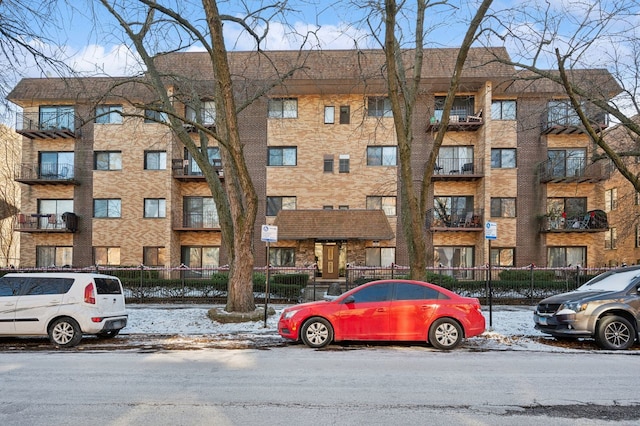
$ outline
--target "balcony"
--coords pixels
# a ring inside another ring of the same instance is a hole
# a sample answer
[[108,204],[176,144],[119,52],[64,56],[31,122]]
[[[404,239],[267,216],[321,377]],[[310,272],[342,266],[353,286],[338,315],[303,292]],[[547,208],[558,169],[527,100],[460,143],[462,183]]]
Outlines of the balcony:
[[600,161],[586,165],[587,160],[584,158],[573,158],[563,162],[556,159],[550,159],[543,162],[538,165],[538,174],[540,183],[596,183],[607,179],[609,174],[605,161]]
[[77,231],[78,221],[76,214],[70,212],[66,212],[62,214],[46,213],[19,213],[16,218],[14,231],[33,233],[73,233]]
[[432,181],[463,181],[478,180],[484,176],[483,171],[483,163],[480,161],[476,161],[472,158],[439,158],[437,159],[432,177]]
[[75,128],[75,112],[50,112],[28,113],[18,113],[16,123],[16,132],[30,139],[75,139],[76,135]]
[[[193,166],[189,160],[177,159],[172,159],[172,177],[180,181],[206,181],[205,176],[201,170]],[[221,180],[224,178],[224,174],[222,166],[214,163],[214,168],[218,176]]]
[[[484,124],[483,113],[482,109],[476,114],[471,108],[457,108],[451,110],[447,131],[476,131]],[[427,125],[427,131],[435,132],[439,130],[441,122],[442,112],[441,110],[436,110]]]
[[173,222],[173,230],[178,231],[220,231],[220,226],[217,214],[216,212],[206,213],[195,212],[193,213],[185,213],[181,215],[175,215]]
[[60,185],[79,185],[79,182],[75,179],[74,168],[73,164],[37,163],[23,163],[15,172],[15,181],[31,185],[37,184]]
[[546,215],[541,218],[541,228],[540,232],[547,233],[563,233],[567,232],[576,233],[576,232],[583,233],[604,232],[608,230],[608,222],[606,213],[601,210],[593,210],[581,214],[577,214],[570,217],[564,217],[567,215]]
[[[541,130],[542,134],[547,135],[551,134],[555,135],[564,134],[585,134],[586,130],[580,119],[571,106],[566,103],[559,103],[548,107],[543,113],[541,119]],[[595,131],[600,132],[607,128],[609,123],[607,114],[601,111],[590,111],[587,109],[587,116]]]
[[484,226],[483,209],[475,209],[472,211],[456,213],[452,213],[448,211],[441,211],[432,209],[427,212],[427,229],[434,231],[465,231],[480,232],[484,231]]

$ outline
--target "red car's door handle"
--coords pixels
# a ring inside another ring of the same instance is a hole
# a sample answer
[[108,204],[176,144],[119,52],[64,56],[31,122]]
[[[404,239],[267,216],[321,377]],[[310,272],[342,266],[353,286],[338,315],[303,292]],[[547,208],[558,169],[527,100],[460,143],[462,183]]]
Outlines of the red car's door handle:
[[386,310],[386,308],[380,307],[382,308],[377,308],[376,311],[379,312],[385,312]]

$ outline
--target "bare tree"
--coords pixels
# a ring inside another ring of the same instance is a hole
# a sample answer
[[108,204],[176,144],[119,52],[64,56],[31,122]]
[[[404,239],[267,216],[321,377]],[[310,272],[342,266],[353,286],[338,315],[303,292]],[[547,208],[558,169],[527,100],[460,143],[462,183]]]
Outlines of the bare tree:
[[442,123],[437,134],[419,185],[414,182],[415,172],[412,165],[413,123],[415,108],[421,85],[425,38],[425,15],[428,9],[436,6],[429,1],[417,0],[413,56],[408,66],[398,38],[397,16],[402,13],[406,3],[402,1],[399,6],[395,0],[385,0],[384,9],[384,45],[389,93],[394,120],[399,153],[401,198],[401,211],[403,230],[407,243],[412,279],[424,279],[427,263],[427,247],[424,229],[426,220],[428,198],[430,193],[431,180],[439,149],[442,144],[449,119],[449,114],[461,79],[466,58],[471,46],[476,40],[481,23],[493,0],[484,0],[470,23],[458,53],[443,110]]
[[[252,282],[254,259],[253,239],[258,206],[258,197],[248,169],[238,125],[238,115],[250,104],[287,78],[297,67],[293,66],[288,70],[274,68],[275,77],[258,87],[240,87],[240,83],[234,79],[225,46],[222,29],[224,21],[241,26],[255,41],[258,51],[254,53],[269,62],[268,55],[258,50],[266,34],[257,31],[256,22],[268,23],[275,15],[282,12],[284,4],[275,3],[255,11],[246,11],[246,19],[220,14],[216,0],[201,0],[202,9],[197,9],[195,3],[189,3],[190,9],[201,21],[191,19],[178,7],[172,9],[152,0],[140,0],[119,4],[117,9],[112,2],[101,0],[102,4],[117,21],[143,62],[146,70],[142,81],[149,86],[155,97],[155,103],[133,104],[139,107],[158,111],[168,116],[167,124],[175,136],[186,148],[203,172],[216,204],[224,243],[227,249],[230,270],[228,296],[226,310],[230,312],[247,312],[255,309]],[[197,76],[172,72],[163,61],[165,54],[185,49],[196,44],[206,51],[206,76]],[[207,147],[211,144],[219,145],[225,181],[220,179],[216,169],[207,156]],[[203,113],[203,94],[215,101],[215,127],[205,125]],[[196,112],[192,117],[185,117],[176,105],[187,105]],[[185,123],[198,131],[197,143],[185,129]],[[167,33],[176,34],[177,40],[171,40]]]
[[14,170],[20,159],[20,140],[18,135],[8,127],[0,125],[0,139],[1,143],[0,160],[1,165],[0,173],[0,265],[5,267],[12,264],[16,265],[18,245],[19,240],[15,231],[16,214],[19,210],[17,206],[20,198],[20,189],[18,183],[14,181]]

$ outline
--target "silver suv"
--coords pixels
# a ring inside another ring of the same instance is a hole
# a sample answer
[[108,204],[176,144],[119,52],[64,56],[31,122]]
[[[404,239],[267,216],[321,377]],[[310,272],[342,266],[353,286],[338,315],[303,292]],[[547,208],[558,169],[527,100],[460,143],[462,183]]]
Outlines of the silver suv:
[[601,348],[615,350],[630,348],[640,337],[638,333],[640,320],[640,266],[633,266],[609,271],[595,277],[574,291],[546,298],[538,304],[534,313],[535,328],[556,338],[566,339],[581,338],[593,338]]
[[0,278],[0,336],[48,336],[52,343],[60,347],[73,347],[81,341],[83,334],[93,334],[99,337],[108,338],[116,336],[127,323],[127,316],[122,286],[118,278],[107,275],[88,273],[11,273]]

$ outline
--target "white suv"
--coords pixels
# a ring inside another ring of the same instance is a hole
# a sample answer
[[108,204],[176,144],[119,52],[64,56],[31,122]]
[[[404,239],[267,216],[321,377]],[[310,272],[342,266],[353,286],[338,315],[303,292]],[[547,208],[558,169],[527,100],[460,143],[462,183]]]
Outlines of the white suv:
[[99,337],[108,338],[116,336],[127,323],[127,316],[122,286],[118,278],[113,276],[91,273],[9,273],[0,278],[0,336],[48,336],[52,343],[60,347],[72,347],[80,342],[83,334],[93,334]]

